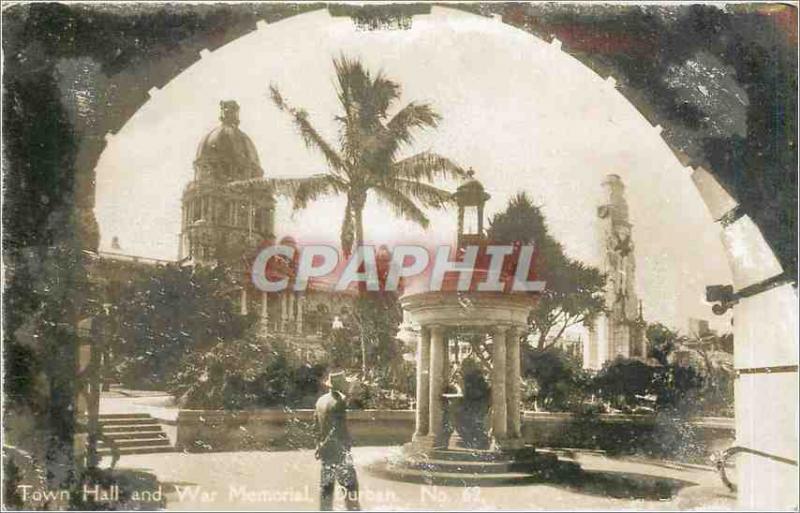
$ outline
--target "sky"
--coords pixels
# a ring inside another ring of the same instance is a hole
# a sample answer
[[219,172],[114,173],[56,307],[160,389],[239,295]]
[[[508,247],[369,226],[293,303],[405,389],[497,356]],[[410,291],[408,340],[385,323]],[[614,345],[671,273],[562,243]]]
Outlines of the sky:
[[[219,100],[236,100],[240,105],[240,128],[254,140],[266,177],[299,177],[326,171],[324,159],[306,148],[287,116],[269,101],[268,84],[277,84],[287,101],[308,111],[311,121],[332,144],[338,140],[334,116],[339,113],[332,59],[342,54],[361,59],[370,70],[383,72],[402,86],[401,106],[412,100],[429,102],[443,117],[437,130],[418,134],[407,155],[427,150],[445,155],[466,168],[472,167],[492,197],[487,204],[487,215],[503,210],[509,198],[523,190],[542,208],[552,234],[563,244],[568,255],[594,265],[600,261],[596,208],[602,201],[601,182],[606,174],[619,174],[626,186],[637,264],[637,288],[647,320],[657,320],[686,331],[689,317],[707,318],[716,329],[729,330],[730,316],[715,317],[703,299],[706,285],[731,281],[718,229],[690,180],[691,169],[683,168],[652,125],[607,81],[561,50],[557,41],[551,44],[497,20],[434,6],[430,15],[415,16],[410,30],[362,31],[348,17],[333,17],[324,9],[269,24],[261,23],[257,30],[210,53],[204,51],[201,59],[161,89],[151,91],[151,98],[118,133],[110,135],[96,170],[96,216],[101,230],[101,251],[110,249],[112,237],[118,237],[123,253],[162,259],[177,259],[182,190],[193,177],[192,165],[199,140],[218,124]],[[430,241],[449,243],[454,240],[456,221],[454,211],[433,211],[428,231],[394,216],[389,209],[372,198],[365,213],[365,239],[373,243]],[[342,197],[319,201],[306,211],[292,212],[290,202],[279,200],[276,221],[277,236],[290,235],[301,241],[337,242],[344,206]]]

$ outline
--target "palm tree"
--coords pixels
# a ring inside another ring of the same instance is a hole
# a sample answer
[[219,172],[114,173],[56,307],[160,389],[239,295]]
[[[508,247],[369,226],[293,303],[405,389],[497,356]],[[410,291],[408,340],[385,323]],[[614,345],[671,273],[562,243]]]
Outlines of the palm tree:
[[[400,96],[401,86],[380,73],[373,77],[359,61],[341,57],[333,61],[337,79],[337,93],[343,112],[335,118],[339,126],[339,149],[325,140],[309,121],[307,112],[289,105],[275,85],[270,85],[271,99],[280,110],[289,114],[308,148],[321,152],[327,163],[328,172],[303,178],[275,180],[256,179],[233,183],[230,187],[262,188],[284,194],[292,198],[294,210],[303,209],[319,198],[331,195],[345,195],[346,203],[340,235],[342,251],[348,256],[355,244],[359,249],[364,243],[363,214],[368,195],[371,191],[398,215],[427,229],[429,220],[422,208],[443,208],[451,199],[451,193],[432,184],[436,178],[457,178],[465,175],[462,169],[446,158],[430,152],[423,152],[398,160],[400,152],[413,142],[415,131],[437,127],[440,117],[428,103],[409,102],[390,118],[388,112]],[[366,339],[360,333],[362,373],[366,376]]]
[[328,165],[328,172],[297,179],[252,179],[231,184],[232,188],[256,188],[273,189],[292,198],[294,210],[304,209],[313,201],[329,195],[343,195],[347,198],[340,238],[342,250],[348,256],[354,244],[359,248],[364,242],[363,213],[368,194],[372,192],[398,215],[426,228],[430,222],[422,208],[443,208],[451,199],[451,193],[431,184],[437,178],[454,178],[466,175],[462,169],[446,158],[430,152],[423,152],[398,160],[400,152],[413,142],[414,131],[437,127],[440,117],[428,103],[410,102],[389,119],[388,110],[400,97],[401,87],[380,73],[373,77],[360,62],[342,56],[333,61],[337,78],[337,93],[344,113],[334,118],[339,123],[339,149],[328,143],[312,125],[305,110],[291,107],[274,84],[270,86],[271,99],[279,109],[289,114],[307,146],[321,153]]

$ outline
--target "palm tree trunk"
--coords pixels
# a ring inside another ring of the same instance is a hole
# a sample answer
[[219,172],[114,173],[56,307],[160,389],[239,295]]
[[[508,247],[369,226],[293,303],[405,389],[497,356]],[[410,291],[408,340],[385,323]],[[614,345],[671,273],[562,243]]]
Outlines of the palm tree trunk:
[[[353,211],[354,215],[355,235],[355,251],[361,251],[364,239],[363,232],[363,213],[364,203],[359,200],[354,207]],[[366,338],[364,334],[363,322],[359,333],[361,352],[361,364],[362,376],[366,379],[367,371],[367,349]],[[366,290],[364,282],[359,282],[359,297],[362,298],[365,294]]]

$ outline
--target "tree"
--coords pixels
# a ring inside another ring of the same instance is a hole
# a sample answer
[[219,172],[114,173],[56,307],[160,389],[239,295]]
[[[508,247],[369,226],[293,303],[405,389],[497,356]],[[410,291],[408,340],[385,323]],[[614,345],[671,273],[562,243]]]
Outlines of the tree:
[[[463,170],[448,159],[431,152],[424,152],[398,160],[401,151],[413,142],[415,131],[437,127],[440,117],[428,103],[410,102],[389,118],[389,110],[400,97],[401,86],[380,73],[374,76],[358,61],[342,56],[333,60],[337,81],[337,94],[343,113],[335,118],[339,126],[340,148],[336,148],[324,139],[308,119],[308,113],[289,104],[274,84],[270,86],[271,99],[279,109],[289,114],[307,146],[321,153],[327,162],[328,172],[299,179],[270,180],[260,179],[247,180],[233,183],[228,187],[271,190],[290,195],[295,210],[306,208],[310,202],[328,195],[344,195],[347,199],[340,235],[342,251],[349,256],[354,244],[360,248],[364,243],[363,214],[369,192],[374,193],[398,215],[427,228],[429,220],[422,208],[443,208],[451,199],[451,193],[431,184],[437,177],[454,178],[464,176]],[[367,341],[361,338],[362,373],[366,373]]]
[[541,350],[523,346],[521,366],[522,376],[527,380],[531,380],[536,390],[532,398],[536,405],[547,411],[564,411],[571,410],[582,403],[587,387],[587,377],[580,364],[558,348],[552,348]]
[[534,205],[523,191],[511,199],[505,211],[494,215],[489,221],[488,238],[495,244],[533,243],[536,247],[533,263],[538,279],[546,281],[546,286],[529,318],[529,329],[536,338],[536,347],[542,351],[554,346],[569,327],[588,323],[605,309],[604,294],[605,277],[599,270],[566,256],[561,245],[550,234],[540,207]]
[[239,314],[227,286],[228,279],[223,267],[213,268],[169,265],[154,268],[149,272],[132,280],[121,292],[118,304],[113,306],[116,320],[116,351],[124,381],[140,387],[162,387],[173,375],[189,351],[207,348],[219,342],[240,338],[254,319]]
[[664,366],[669,364],[669,356],[676,348],[679,342],[679,336],[678,332],[660,323],[649,323],[646,328],[645,334],[649,347],[649,353],[659,364]]
[[428,103],[410,102],[389,118],[389,110],[400,97],[401,86],[380,73],[374,76],[358,61],[343,56],[333,61],[337,80],[337,93],[343,113],[335,118],[339,125],[340,145],[338,149],[325,140],[308,119],[308,112],[289,105],[275,85],[270,86],[271,97],[275,105],[290,116],[307,146],[321,153],[327,162],[328,172],[299,179],[272,180],[256,179],[232,183],[231,188],[248,187],[270,189],[272,185],[292,198],[295,209],[303,209],[316,199],[330,195],[344,195],[347,199],[341,231],[341,250],[349,254],[354,244],[363,244],[363,215],[368,193],[373,192],[398,215],[427,228],[429,221],[422,208],[442,208],[451,200],[451,193],[431,184],[437,177],[452,178],[464,176],[463,170],[446,158],[428,151],[398,160],[401,151],[413,142],[415,131],[435,128],[441,118]]
[[593,386],[600,395],[615,407],[623,410],[632,409],[638,402],[638,396],[643,396],[653,393],[658,393],[656,389],[663,391],[672,388],[672,382],[666,386],[658,387],[656,382],[658,375],[655,369],[638,360],[619,357],[617,359],[605,363],[593,380]]

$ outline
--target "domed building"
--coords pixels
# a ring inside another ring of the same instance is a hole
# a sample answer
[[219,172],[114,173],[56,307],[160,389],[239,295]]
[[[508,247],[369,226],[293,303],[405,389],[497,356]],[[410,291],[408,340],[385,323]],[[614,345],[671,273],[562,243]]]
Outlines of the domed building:
[[[230,270],[230,287],[240,304],[242,314],[254,313],[258,316],[261,335],[280,334],[302,359],[312,359],[309,355],[320,351],[319,339],[329,334],[336,319],[347,319],[352,311],[355,296],[352,290],[336,291],[333,284],[321,279],[313,279],[305,292],[296,292],[289,288],[281,292],[267,293],[255,288],[248,278],[249,267],[259,248],[265,241],[278,240],[284,245],[297,246],[296,241],[289,236],[277,237],[275,226],[275,200],[269,180],[262,181],[264,187],[230,187],[230,183],[264,179],[264,174],[257,150],[249,136],[239,129],[239,105],[234,101],[220,101],[220,124],[200,140],[195,157],[193,179],[185,187],[182,198],[182,224],[179,259],[197,265],[221,265]],[[292,275],[291,263],[287,262],[286,273]]]
[[202,139],[198,147],[194,164],[194,178],[185,188],[182,199],[182,224],[180,258],[203,264],[222,264],[233,268],[252,257],[255,250],[262,241],[274,239],[274,217],[275,201],[271,192],[245,190],[233,191],[223,186],[231,182],[264,177],[256,148],[249,137],[239,129],[239,105],[234,101],[221,101],[220,124]]

